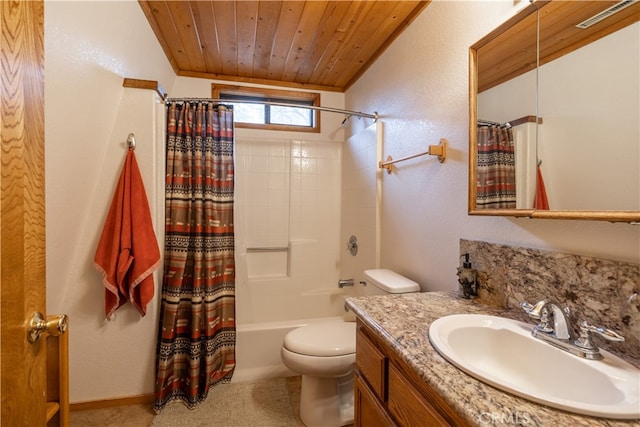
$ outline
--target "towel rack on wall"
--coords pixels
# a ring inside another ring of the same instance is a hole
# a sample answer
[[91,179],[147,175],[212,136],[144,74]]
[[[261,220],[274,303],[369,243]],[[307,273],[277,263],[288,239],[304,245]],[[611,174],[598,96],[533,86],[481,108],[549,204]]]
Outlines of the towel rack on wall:
[[418,157],[426,155],[430,155],[437,156],[440,163],[444,162],[446,158],[446,151],[448,142],[445,138],[441,138],[438,145],[430,145],[428,151],[422,152],[414,155],[408,156],[394,160],[391,156],[388,156],[386,161],[379,161],[379,168],[383,168],[386,169],[389,175],[392,171],[392,164],[404,161]]

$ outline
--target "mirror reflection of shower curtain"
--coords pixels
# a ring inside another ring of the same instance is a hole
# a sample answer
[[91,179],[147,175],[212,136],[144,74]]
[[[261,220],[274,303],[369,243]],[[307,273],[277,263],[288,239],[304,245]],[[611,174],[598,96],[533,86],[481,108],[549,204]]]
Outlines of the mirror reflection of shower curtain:
[[511,126],[499,126],[495,125],[487,126],[477,126],[477,169],[476,208],[481,209],[505,209],[516,208],[515,156],[513,133]]

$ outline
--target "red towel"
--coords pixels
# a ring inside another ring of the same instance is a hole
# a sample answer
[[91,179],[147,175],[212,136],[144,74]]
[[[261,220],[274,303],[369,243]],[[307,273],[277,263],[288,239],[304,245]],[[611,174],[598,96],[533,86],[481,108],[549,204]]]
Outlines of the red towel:
[[549,204],[546,192],[544,181],[542,175],[540,164],[537,164],[537,171],[536,192],[533,205],[533,209],[544,210],[549,210]]
[[125,162],[104,226],[94,259],[95,265],[103,274],[103,281],[105,288],[105,311],[107,319],[112,320],[115,311],[128,300],[138,309],[143,317],[146,313],[146,307],[154,295],[154,282],[152,272],[160,265],[160,252],[151,219],[150,211],[143,183],[133,150],[129,149]]

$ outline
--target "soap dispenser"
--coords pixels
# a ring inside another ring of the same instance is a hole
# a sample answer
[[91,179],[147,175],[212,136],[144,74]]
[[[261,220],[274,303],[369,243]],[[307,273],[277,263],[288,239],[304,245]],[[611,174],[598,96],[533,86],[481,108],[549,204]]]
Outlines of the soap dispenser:
[[472,264],[469,259],[469,255],[470,254],[466,253],[460,257],[464,257],[464,261],[462,264],[462,266],[457,268],[458,281],[462,288],[462,296],[468,299],[477,296],[477,271],[472,268]]

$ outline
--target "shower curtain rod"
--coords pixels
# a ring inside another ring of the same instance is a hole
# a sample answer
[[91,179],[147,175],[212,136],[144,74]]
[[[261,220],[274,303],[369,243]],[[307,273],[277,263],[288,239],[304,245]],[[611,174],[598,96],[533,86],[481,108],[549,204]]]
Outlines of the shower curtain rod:
[[[335,108],[329,107],[305,105],[272,101],[241,100],[242,103],[246,103],[278,106],[311,109],[342,114],[346,114],[348,117],[353,116],[371,118],[377,121],[379,117],[378,113],[374,112],[373,114]],[[190,101],[209,101],[221,103],[230,103],[230,100],[226,99],[212,98],[168,98],[165,103],[173,101],[179,102]]]
[[477,125],[493,125],[509,127],[513,127],[518,126],[524,123],[533,123],[537,122],[542,125],[543,121],[542,117],[537,117],[533,115],[528,115],[503,123],[479,119],[477,121]]
[[500,126],[511,127],[511,126],[510,122],[501,123],[499,122],[483,120],[479,119],[478,121],[477,119],[477,125],[482,126],[491,126],[495,125],[496,126]]

